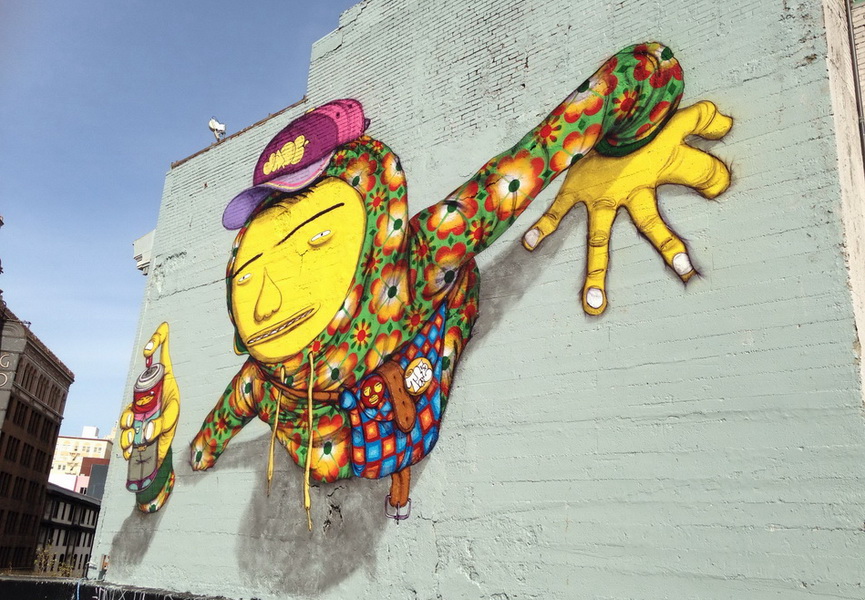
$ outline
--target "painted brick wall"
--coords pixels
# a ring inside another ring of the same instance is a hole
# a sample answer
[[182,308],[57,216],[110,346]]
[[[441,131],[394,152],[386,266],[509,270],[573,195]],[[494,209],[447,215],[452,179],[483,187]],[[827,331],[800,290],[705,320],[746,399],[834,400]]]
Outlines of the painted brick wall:
[[[855,312],[861,304],[861,273],[846,268],[860,257],[862,178],[857,146],[838,133],[852,127],[841,1],[549,0],[536,2],[369,0],[344,13],[337,30],[314,45],[307,101],[173,168],[167,176],[129,382],[144,368],[139,351],[159,322],[170,322],[172,356],[183,402],[174,447],[178,483],[168,505],[157,515],[139,515],[123,486],[126,465],[114,456],[94,555],[111,554],[108,581],[241,598],[604,598],[865,598],[865,433]],[[482,274],[481,316],[460,368],[438,447],[413,474],[413,517],[396,527],[381,515],[387,482],[354,481],[312,489],[314,532],[308,534],[301,502],[301,471],[280,453],[271,497],[263,493],[268,431],[260,422],[248,425],[211,472],[191,473],[184,449],[243,359],[233,355],[222,280],[232,236],[219,225],[224,203],[247,184],[259,151],[280,127],[312,106],[337,97],[358,97],[372,120],[370,132],[398,152],[407,174],[412,212],[444,197],[492,155],[511,145],[612,53],[624,45],[652,38],[670,45],[686,69],[685,104],[709,98],[736,120],[724,142],[698,143],[733,166],[733,187],[717,201],[708,202],[687,189],[662,188],[662,205],[673,226],[687,238],[702,276],[684,288],[622,214],[614,227],[608,310],[600,319],[583,316],[578,301],[585,261],[585,217],[577,210],[536,253],[525,253],[517,240],[556,195],[552,185],[505,236],[479,257]]]

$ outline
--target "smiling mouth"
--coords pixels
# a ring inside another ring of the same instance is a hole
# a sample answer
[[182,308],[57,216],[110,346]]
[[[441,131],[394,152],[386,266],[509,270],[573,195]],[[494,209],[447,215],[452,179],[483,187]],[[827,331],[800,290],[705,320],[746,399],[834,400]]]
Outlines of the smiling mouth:
[[283,335],[291,331],[312,316],[317,310],[317,306],[310,306],[297,313],[291,317],[279,323],[274,327],[266,329],[256,333],[246,341],[246,346],[251,346],[268,341],[272,339]]

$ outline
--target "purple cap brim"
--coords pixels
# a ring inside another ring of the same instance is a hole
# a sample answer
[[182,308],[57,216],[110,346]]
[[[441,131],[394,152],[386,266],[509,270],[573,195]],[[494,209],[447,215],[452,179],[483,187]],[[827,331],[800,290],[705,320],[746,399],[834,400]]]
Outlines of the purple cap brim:
[[240,229],[263,200],[275,190],[286,192],[292,192],[307,187],[323,173],[333,156],[333,151],[324,157],[298,171],[271,180],[260,185],[248,188],[233,198],[225,208],[222,219],[223,227],[229,230]]
[[248,218],[256,208],[267,196],[274,191],[270,188],[262,185],[248,188],[233,198],[225,208],[222,218],[222,223],[224,228],[230,230],[235,230],[241,228],[245,223]]

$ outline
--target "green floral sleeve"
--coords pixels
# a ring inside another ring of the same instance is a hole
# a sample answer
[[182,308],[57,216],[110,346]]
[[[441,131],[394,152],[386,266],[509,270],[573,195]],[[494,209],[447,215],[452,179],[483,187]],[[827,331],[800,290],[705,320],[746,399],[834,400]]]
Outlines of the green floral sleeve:
[[429,275],[416,281],[417,287],[423,285],[422,296],[432,298],[446,291],[455,277],[457,269],[491,244],[509,227],[539,193],[561,173],[593,149],[602,154],[616,156],[625,155],[650,142],[676,110],[684,87],[681,67],[669,49],[658,43],[647,43],[626,48],[608,59],[594,75],[584,82],[543,120],[511,148],[488,161],[476,174],[442,201],[416,214],[411,221],[411,255],[416,272],[442,271],[432,277],[442,285],[431,287]]
[[258,414],[258,406],[263,395],[262,382],[257,369],[250,358],[232,379],[219,401],[204,420],[201,429],[191,443],[191,460],[194,470],[210,468],[226,448],[233,436]]

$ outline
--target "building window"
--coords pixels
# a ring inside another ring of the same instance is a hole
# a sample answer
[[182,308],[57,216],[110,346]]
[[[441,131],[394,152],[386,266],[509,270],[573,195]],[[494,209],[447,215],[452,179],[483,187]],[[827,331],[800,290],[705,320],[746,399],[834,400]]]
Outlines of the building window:
[[35,411],[31,412],[27,428],[28,433],[31,435],[35,435],[38,430],[39,425],[41,420],[40,414],[34,410]]
[[6,435],[6,447],[4,456],[8,460],[13,462],[17,460],[18,450],[20,443],[18,439],[10,435]]
[[19,514],[14,512],[10,512],[7,517],[6,524],[4,532],[8,534],[13,534],[17,528],[18,522]]
[[25,479],[21,477],[16,477],[13,487],[12,494],[12,498],[17,500],[23,499]]
[[34,447],[29,444],[25,443],[22,449],[20,463],[24,467],[29,468],[32,463],[32,458]]
[[35,503],[37,499],[38,494],[40,485],[36,482],[30,481],[28,484],[27,496],[26,497],[27,501]]
[[36,472],[42,473],[45,467],[46,453],[40,450],[35,451],[34,465],[33,467]]
[[24,369],[24,375],[21,382],[22,387],[28,391],[28,392],[32,392],[32,386],[35,374],[35,370],[31,365],[27,364]]
[[4,497],[8,496],[9,486],[11,478],[11,474],[4,472],[0,472],[0,497]]
[[25,422],[29,411],[28,407],[19,400],[16,404],[13,416],[13,422],[17,425],[23,428]]
[[43,423],[41,432],[40,437],[41,440],[47,443],[51,443],[56,442],[56,434],[58,426],[49,420],[47,418]]
[[23,515],[19,522],[18,533],[20,535],[24,535],[28,534],[31,526],[32,515]]

